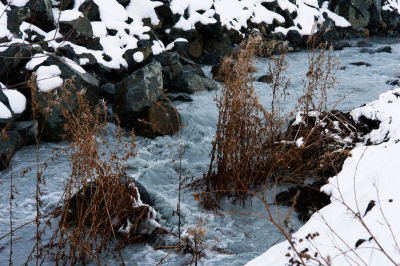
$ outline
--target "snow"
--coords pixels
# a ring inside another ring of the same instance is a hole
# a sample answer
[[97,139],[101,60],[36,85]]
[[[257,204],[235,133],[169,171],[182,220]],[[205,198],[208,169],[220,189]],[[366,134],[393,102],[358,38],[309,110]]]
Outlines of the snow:
[[152,48],[152,51],[154,55],[157,55],[161,53],[166,50],[163,43],[160,41],[153,41],[153,44],[151,48]]
[[7,0],[8,5],[19,7],[22,7],[26,5],[29,1],[30,0]]
[[296,145],[299,149],[304,143],[304,138],[302,137],[296,140]]
[[3,89],[3,92],[7,97],[9,101],[10,106],[12,110],[15,114],[20,114],[25,110],[27,101],[24,95],[16,90]]
[[[76,10],[65,10],[60,12],[59,21],[72,21],[85,16],[82,13]],[[56,17],[55,20],[57,21]],[[54,12],[53,13],[54,15]]]
[[10,110],[1,102],[0,103],[0,119],[8,119],[12,117],[12,114]]
[[398,142],[400,141],[400,117],[397,116],[400,111],[400,103],[399,99],[400,95],[400,87],[391,91],[380,94],[379,99],[364,106],[356,109],[352,110],[351,114],[354,120],[358,121],[359,117],[363,116],[369,119],[375,120],[379,120],[380,124],[379,128],[374,130],[364,138],[375,144],[379,144],[385,141]]
[[166,46],[166,50],[168,51],[173,49],[175,47],[175,43],[178,42],[189,42],[185,39],[183,38],[179,38],[177,39]]
[[25,66],[26,69],[29,70],[33,70],[36,66],[42,64],[46,59],[47,61],[48,56],[42,53],[36,53],[32,58]]
[[[320,24],[325,21],[322,13],[326,13],[330,19],[334,21],[336,26],[341,27],[347,27],[352,26],[347,20],[328,10],[328,6],[329,2],[325,1],[320,8],[317,1],[305,0],[296,0],[297,5],[295,8],[291,7],[291,10],[295,9],[297,13],[296,17],[293,21],[296,26],[288,27],[290,28],[278,27],[274,30],[277,32],[281,32],[286,35],[289,30],[296,30],[302,35],[308,35],[312,33],[314,28],[315,20],[315,16]],[[288,3],[284,3],[284,5],[290,6]],[[301,29],[297,26],[297,25],[301,25]]]
[[[331,196],[331,203],[314,214],[308,222],[291,236],[297,251],[309,250],[307,254],[325,264],[324,259],[330,257],[332,265],[398,265],[400,261],[399,245],[400,237],[400,228],[398,224],[400,217],[400,197],[398,191],[400,184],[400,169],[398,165],[398,154],[400,154],[400,93],[399,88],[381,94],[377,100],[359,108],[354,109],[351,113],[355,122],[362,116],[381,121],[379,128],[374,130],[364,138],[364,143],[360,143],[351,151],[351,155],[345,160],[342,171],[336,176],[330,178],[327,184],[320,189]],[[265,253],[246,264],[250,266],[271,265],[288,265],[290,258],[298,259],[297,255],[289,247],[289,243],[286,241],[272,247]],[[317,265],[315,260],[305,260],[306,265]],[[366,241],[356,248],[356,243],[361,239]],[[370,139],[372,146],[365,146],[366,139]],[[304,238],[309,234],[317,234],[312,237]],[[317,257],[313,257],[317,251]],[[381,247],[385,252],[381,251]]]
[[386,0],[383,5],[382,10],[387,11],[398,11],[396,12],[400,13],[400,4],[399,0]]
[[8,29],[7,26],[7,15],[6,10],[9,10],[10,8],[6,6],[1,2],[0,3],[0,38],[2,38],[10,35],[11,34]]
[[143,61],[144,57],[143,53],[141,52],[135,52],[133,56],[134,60],[139,63]]
[[59,67],[55,65],[50,65],[52,66],[41,66],[37,69],[36,74],[37,75],[36,79],[38,86],[40,92],[47,92],[52,90],[62,85],[63,83],[63,79],[58,76],[62,74],[59,68]]
[[79,64],[82,66],[87,64],[87,62],[88,64],[90,60],[87,58],[80,58],[79,60]]

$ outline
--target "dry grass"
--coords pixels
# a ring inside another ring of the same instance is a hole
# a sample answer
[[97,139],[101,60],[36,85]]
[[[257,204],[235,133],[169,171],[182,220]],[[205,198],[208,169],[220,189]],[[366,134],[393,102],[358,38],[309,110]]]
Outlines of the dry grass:
[[[261,105],[254,89],[252,73],[248,70],[254,68],[254,55],[259,52],[261,38],[255,34],[241,44],[236,60],[231,57],[224,58],[221,64],[220,78],[223,82],[221,96],[216,99],[219,112],[219,118],[208,172],[205,176],[207,184],[203,197],[203,204],[208,207],[213,207],[222,195],[227,195],[235,200],[239,199],[244,203],[245,198],[260,189],[259,185],[270,187],[278,183],[300,183],[307,177],[312,177],[316,171],[321,173],[321,163],[337,166],[346,156],[331,153],[343,144],[335,145],[335,140],[329,133],[321,137],[321,129],[327,125],[330,130],[335,127],[334,121],[338,121],[342,125],[347,123],[346,118],[327,109],[327,91],[335,87],[336,83],[335,74],[339,65],[338,60],[331,56],[331,51],[325,42],[310,51],[309,58],[309,67],[306,77],[303,81],[304,87],[304,93],[298,100],[298,105],[290,112],[286,114],[280,114],[280,104],[288,95],[286,91],[289,85],[289,81],[284,75],[284,71],[288,68],[285,51],[271,57],[268,75],[272,77],[271,88],[272,99],[269,111]],[[294,114],[301,112],[301,121],[295,126],[286,127],[293,124],[292,118]],[[297,145],[295,141],[303,137],[303,145]],[[310,44],[316,40],[311,37]]]
[[[103,261],[102,253],[114,253],[123,264],[123,259],[119,250],[129,243],[143,241],[155,228],[155,212],[153,208],[141,202],[139,192],[132,180],[125,173],[124,164],[128,159],[135,156],[135,137],[133,131],[129,142],[124,141],[124,134],[119,126],[115,136],[115,143],[110,146],[103,136],[106,130],[107,110],[98,106],[91,107],[85,97],[85,91],[78,92],[76,97],[72,97],[71,92],[63,87],[58,93],[60,99],[51,103],[55,106],[60,107],[66,122],[64,129],[66,133],[65,138],[72,141],[68,151],[64,150],[59,152],[69,154],[71,162],[71,170],[70,177],[66,183],[63,196],[52,217],[59,217],[58,223],[50,242],[42,246],[40,237],[43,232],[37,231],[38,240],[36,245],[28,259],[32,261],[34,252],[37,260],[53,259],[56,265],[84,265],[91,261],[99,265],[107,264]],[[39,177],[37,190],[38,216],[40,218],[40,185],[44,182]],[[69,86],[73,86],[73,80],[65,81]],[[105,150],[109,152],[99,152]],[[46,223],[50,224],[50,219]],[[37,175],[41,176],[42,172]]]

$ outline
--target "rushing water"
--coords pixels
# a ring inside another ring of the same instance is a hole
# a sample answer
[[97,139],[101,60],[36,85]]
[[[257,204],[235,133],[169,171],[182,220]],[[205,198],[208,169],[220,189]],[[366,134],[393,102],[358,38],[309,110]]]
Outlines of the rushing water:
[[[239,214],[226,214],[218,217],[211,212],[202,210],[193,196],[195,189],[186,188],[183,190],[182,217],[183,229],[191,229],[201,220],[207,231],[205,241],[207,245],[206,256],[200,260],[200,265],[241,265],[262,253],[277,241],[284,240],[281,234],[270,222],[254,216]],[[370,42],[374,45],[373,49],[390,44],[392,48],[392,53],[367,54],[358,52],[362,48],[346,48],[342,51],[333,52],[347,69],[338,71],[337,78],[340,83],[336,90],[329,92],[329,102],[332,107],[342,96],[346,96],[336,107],[345,111],[376,99],[379,94],[392,87],[384,83],[398,74],[400,58],[400,40],[375,39]],[[137,146],[137,157],[128,161],[126,166],[128,174],[140,181],[148,190],[154,200],[160,224],[168,230],[177,231],[177,216],[172,215],[176,208],[178,196],[177,190],[178,178],[173,161],[179,157],[177,137],[159,137],[153,140],[138,137],[136,142]],[[185,125],[182,129],[182,169],[184,177],[200,178],[208,168],[209,155],[217,121],[217,109],[213,100],[217,92],[201,92],[192,96],[194,102],[175,102]],[[36,147],[32,145],[19,150],[14,157],[10,168],[0,174],[0,237],[10,231],[9,210],[10,180],[11,174],[18,193],[15,197],[13,211],[13,228],[35,219]],[[63,183],[67,180],[70,169],[69,160],[65,156],[52,161],[45,172],[47,184],[42,187],[44,213],[52,211],[62,195]],[[301,81],[307,71],[307,52],[289,53],[288,60],[290,66],[286,74],[292,80],[289,89],[290,96],[282,104],[282,110],[291,110],[297,102],[297,96],[301,94],[303,86]],[[160,250],[154,251],[152,246],[147,244],[127,246],[122,252],[127,265],[156,265],[162,257],[167,255],[170,250]],[[14,266],[23,264],[35,243],[35,226],[31,224],[17,231],[14,236],[13,249]],[[252,205],[247,204],[245,210],[239,205],[235,205],[224,199],[221,204],[225,212],[245,212],[266,215],[266,209],[260,201],[254,200]],[[68,148],[68,143],[51,144],[42,142],[39,149],[40,161],[44,162],[50,158],[54,147]],[[164,261],[165,265],[188,265],[191,255],[177,255],[173,253]],[[271,99],[271,91],[268,85],[256,82],[256,89],[263,104],[268,105]],[[10,247],[10,237],[0,240],[0,264],[7,265]],[[268,59],[259,59],[257,65],[259,72],[255,74],[256,77],[264,75],[268,67]],[[303,224],[292,214],[292,226],[295,230]],[[280,206],[276,209],[281,216],[288,213],[289,208]],[[371,63],[370,67],[348,65],[360,61]],[[115,126],[109,125],[108,139],[112,142]],[[20,172],[32,166],[32,170],[21,178]],[[43,238],[44,243],[50,238],[51,228]],[[212,247],[218,247],[226,252],[213,251]],[[113,258],[107,258],[110,265],[116,264]],[[205,72],[209,71],[211,67],[204,67]],[[49,260],[45,265],[54,265]],[[168,143],[172,145],[172,149],[168,149]],[[170,244],[167,239],[164,244]]]

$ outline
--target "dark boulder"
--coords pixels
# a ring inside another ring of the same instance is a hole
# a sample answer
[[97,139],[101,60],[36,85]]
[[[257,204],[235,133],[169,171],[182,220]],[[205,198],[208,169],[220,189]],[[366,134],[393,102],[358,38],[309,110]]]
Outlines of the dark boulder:
[[29,8],[30,10],[30,17],[26,19],[26,21],[33,24],[46,32],[48,32],[54,29],[55,29],[54,20],[52,10],[52,0],[29,0],[25,6]]
[[59,29],[62,34],[66,35],[67,39],[72,39],[84,41],[91,40],[93,37],[93,31],[92,26],[88,18],[86,17],[81,17],[79,18],[74,20],[68,21],[60,21],[59,24]]
[[19,37],[21,36],[20,31],[20,26],[22,22],[26,20],[30,17],[31,11],[29,7],[24,6],[26,7],[13,7],[6,11],[7,13],[7,27],[13,35],[15,37]]
[[259,82],[266,83],[271,83],[273,82],[273,78],[272,75],[264,75],[260,77],[256,80]]
[[180,126],[180,116],[176,108],[164,102],[156,102],[149,108],[144,112],[143,117],[139,122],[135,128],[135,133],[148,138],[154,138],[158,136],[172,135],[179,130]]
[[368,67],[372,65],[370,63],[362,62],[354,62],[352,63],[348,63],[351,65],[360,66],[364,66]]
[[4,78],[4,80],[7,80],[8,85],[18,84],[21,83],[21,77],[26,75],[27,71],[25,67],[26,63],[30,60],[32,56],[41,50],[41,47],[36,46],[28,44],[26,45],[11,44],[6,50],[0,53],[0,78]]
[[21,138],[22,144],[23,145],[28,145],[34,143],[38,134],[37,129],[38,131],[38,124],[36,120],[30,120],[32,121],[13,122],[11,125],[11,130],[14,131],[18,132]]
[[100,98],[101,98],[108,102],[112,102],[114,98],[115,92],[115,85],[111,83],[107,83],[100,87]]
[[[60,77],[63,81],[63,88],[54,90],[47,92],[40,92],[39,87],[36,93],[38,106],[37,115],[38,124],[40,129],[43,129],[41,137],[41,140],[58,142],[63,140],[66,133],[64,129],[65,119],[61,110],[69,108],[72,112],[79,109],[77,93],[83,90],[86,90],[85,97],[88,101],[90,106],[94,106],[98,103],[99,95],[99,85],[96,79],[71,61],[68,62],[65,58],[52,56],[50,57],[40,65],[36,66],[34,71],[36,71],[42,66],[47,66],[56,65],[61,71]],[[59,99],[65,99],[66,96],[70,102],[68,103],[64,100],[60,101]],[[59,104],[51,104],[56,101]],[[49,108],[52,109],[50,113],[48,112]],[[73,83],[66,80],[73,80]]]
[[147,108],[153,105],[154,102],[157,101],[161,94],[161,89],[163,88],[162,71],[162,67],[160,63],[156,61],[152,61],[151,63],[133,73],[116,86],[116,93],[114,98],[113,107],[114,112],[117,114],[121,122],[121,125],[127,128],[132,128],[140,114]]
[[287,39],[292,45],[297,46],[301,46],[303,44],[303,40],[301,35],[300,34],[297,30],[289,30],[287,34]]
[[386,46],[376,49],[369,49],[365,48],[360,50],[361,53],[367,53],[371,54],[380,53],[386,52],[384,53],[391,53],[392,49],[391,50],[391,46]]
[[338,0],[336,6],[335,13],[346,18],[350,22],[353,29],[357,29],[360,28],[365,27],[369,24],[370,18],[370,14],[368,10],[368,6],[365,0]]
[[211,80],[207,78],[202,77],[191,71],[185,70],[183,72],[173,79],[171,86],[171,90],[174,92],[181,92],[191,94],[199,91],[206,90],[217,90],[218,86]]
[[91,21],[100,21],[100,17],[99,8],[97,4],[92,0],[86,0],[85,2],[80,5],[79,10],[80,11]]

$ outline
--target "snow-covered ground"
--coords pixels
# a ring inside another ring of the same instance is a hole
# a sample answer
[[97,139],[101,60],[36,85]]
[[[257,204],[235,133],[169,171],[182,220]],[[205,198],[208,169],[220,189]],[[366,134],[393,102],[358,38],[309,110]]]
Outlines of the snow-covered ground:
[[[359,108],[353,109],[351,113],[356,122],[362,116],[371,119],[380,121],[379,128],[374,130],[364,138],[364,142],[357,145],[346,160],[340,173],[336,176],[330,178],[328,184],[323,186],[321,190],[331,195],[331,203],[313,215],[310,220],[295,233],[290,241],[294,244],[294,248],[286,241],[270,248],[267,252],[248,263],[247,266],[286,265],[291,261],[301,260],[307,265],[331,265],[400,265],[400,198],[398,190],[400,186],[400,170],[399,166],[400,152],[400,87],[381,94],[377,100]],[[299,257],[295,251],[300,252],[306,251]],[[368,141],[372,144],[366,147]]]

